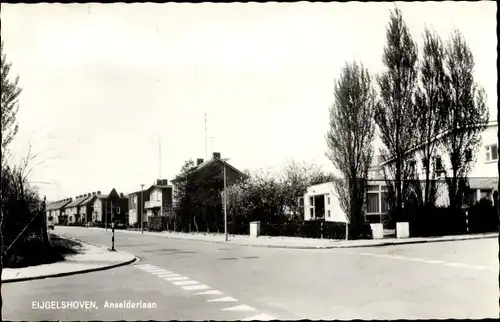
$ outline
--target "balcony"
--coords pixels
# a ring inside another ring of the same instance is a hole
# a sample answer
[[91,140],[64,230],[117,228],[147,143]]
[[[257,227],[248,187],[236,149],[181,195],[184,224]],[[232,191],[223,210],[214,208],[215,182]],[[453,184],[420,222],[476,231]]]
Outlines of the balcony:
[[160,208],[161,206],[161,201],[159,200],[150,200],[145,202],[145,209]]

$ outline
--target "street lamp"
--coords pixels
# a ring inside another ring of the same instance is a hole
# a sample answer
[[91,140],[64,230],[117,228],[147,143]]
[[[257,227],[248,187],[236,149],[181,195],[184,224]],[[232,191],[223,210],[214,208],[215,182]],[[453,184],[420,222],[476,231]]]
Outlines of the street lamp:
[[141,223],[141,234],[143,234],[143,207],[144,203],[143,198],[143,190],[144,184],[141,184],[141,199],[140,203],[141,203],[140,207],[141,219],[140,217]]
[[227,187],[226,168],[226,163],[229,159],[227,158],[223,158],[225,159],[221,159],[223,163],[224,181],[224,225],[225,237],[225,241],[228,241],[227,219]]

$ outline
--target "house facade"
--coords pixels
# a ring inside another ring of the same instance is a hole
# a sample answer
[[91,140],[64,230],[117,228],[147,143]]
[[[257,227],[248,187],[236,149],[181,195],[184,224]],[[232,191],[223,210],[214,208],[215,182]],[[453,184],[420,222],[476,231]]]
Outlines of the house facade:
[[164,179],[160,179],[148,189],[149,195],[149,199],[144,203],[144,207],[146,218],[153,216],[161,216],[166,214],[166,212],[170,210],[172,206],[173,196],[172,190],[173,190],[171,185],[168,185],[168,181]]
[[67,221],[69,224],[81,222],[80,217],[80,212],[79,214],[80,206],[79,208],[80,203],[84,201],[88,197],[85,195],[77,195],[73,201],[66,205],[66,211]]
[[148,222],[144,218],[146,218],[145,214],[145,210],[144,208],[145,202],[149,201],[150,193],[146,190],[138,191],[128,194],[129,206],[129,210],[128,223],[131,227],[140,223],[140,219],[141,213],[143,213],[143,223]]
[[[493,200],[493,194],[497,189],[499,180],[497,167],[498,157],[498,141],[497,136],[498,126],[497,122],[490,122],[486,128],[481,134],[481,141],[478,151],[472,156],[471,169],[468,176],[468,191],[464,202],[465,206],[471,206],[483,198]],[[340,207],[340,203],[333,183],[325,183],[318,185],[310,186],[301,201],[304,208],[304,220],[313,220],[322,219],[326,221],[347,222],[346,216]],[[387,200],[388,188],[382,171],[391,161],[385,161],[379,156],[375,156],[369,173],[365,198],[365,213],[367,221],[371,223],[381,223],[389,208]],[[436,206],[449,206],[448,189],[445,180],[446,176],[451,176],[451,168],[444,149],[438,141],[437,150],[433,159],[431,172],[436,188]],[[415,163],[418,178],[423,186],[425,182],[425,170],[419,161]],[[412,153],[419,153],[418,150]]]
[[121,193],[117,193],[116,189],[113,188],[109,194],[101,194],[101,191],[97,191],[96,195],[92,198],[94,199],[92,206],[92,222],[101,224],[110,225],[112,221],[118,223],[125,224],[128,216],[128,197]]
[[92,221],[93,205],[95,201],[96,197],[96,192],[91,192],[93,193],[87,193],[86,196],[85,200],[84,200],[78,205],[79,210],[78,210],[83,223],[87,223]]
[[57,225],[66,223],[65,210],[66,205],[67,205],[72,202],[72,198],[68,198],[53,202],[47,205],[46,208],[47,219],[53,223],[53,224]]

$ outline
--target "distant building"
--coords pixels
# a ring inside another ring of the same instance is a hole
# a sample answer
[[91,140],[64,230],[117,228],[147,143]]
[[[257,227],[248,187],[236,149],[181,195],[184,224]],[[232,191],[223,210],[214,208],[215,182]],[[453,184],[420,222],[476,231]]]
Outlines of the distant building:
[[68,198],[53,202],[52,202],[46,205],[46,212],[49,222],[52,218],[52,222],[57,225],[62,224],[66,224],[65,208],[68,204],[72,202],[72,198]]
[[[497,167],[498,157],[498,140],[497,136],[498,126],[497,122],[490,122],[481,135],[480,147],[476,155],[472,155],[472,167],[468,177],[468,194],[465,200],[465,206],[471,206],[483,198],[493,200],[493,192],[497,190],[499,180]],[[329,221],[348,222],[347,217],[340,207],[337,193],[332,182],[309,186],[301,201],[304,208],[304,220],[322,219]],[[384,168],[394,160],[385,160],[380,156],[375,156],[369,173],[365,202],[365,209],[366,219],[370,222],[382,222],[388,210],[387,194],[388,190],[383,173]],[[437,189],[436,206],[445,206],[449,205],[448,189],[445,180],[445,174],[451,175],[450,165],[446,161],[447,157],[442,147],[438,143],[437,151],[432,163],[431,175],[434,176]],[[423,186],[425,180],[425,170],[418,161],[416,165],[419,179]],[[418,153],[419,149],[413,149],[407,153]]]
[[140,224],[140,214],[143,210],[143,223],[147,223],[149,217],[156,216],[165,215],[165,213],[171,209],[172,203],[172,186],[168,184],[168,179],[158,179],[155,184],[152,185],[142,191],[140,190],[129,194],[129,215],[128,224],[132,226],[135,225]]
[[122,193],[118,194],[114,187],[109,194],[101,194],[101,191],[97,191],[96,195],[92,198],[94,199],[93,204],[92,221],[95,223],[105,224],[106,225],[111,226],[111,222],[120,223],[125,224],[128,214],[128,198]]

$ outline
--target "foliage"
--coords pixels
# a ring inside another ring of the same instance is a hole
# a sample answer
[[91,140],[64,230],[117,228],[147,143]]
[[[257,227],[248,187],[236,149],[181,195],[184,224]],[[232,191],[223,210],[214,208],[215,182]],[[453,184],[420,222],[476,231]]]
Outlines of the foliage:
[[297,222],[302,220],[303,216],[303,208],[298,201],[305,193],[309,185],[330,182],[334,177],[330,174],[325,172],[319,167],[302,163],[296,162],[292,160],[278,173],[265,172],[261,170],[253,173],[246,179],[228,188],[228,221],[241,224],[253,221],[259,221],[263,224],[280,224],[292,221]]
[[435,138],[442,133],[442,129],[444,124],[445,114],[449,100],[447,93],[449,79],[446,73],[445,66],[446,52],[441,40],[437,34],[426,28],[424,34],[423,53],[423,57],[420,69],[420,84],[416,94],[416,111],[417,121],[415,129],[415,135],[422,159],[422,166],[425,171],[425,182],[423,194],[423,204],[433,203],[431,181],[436,173],[430,169],[433,164],[436,169],[439,168],[440,156],[435,156],[435,152],[438,142]]
[[413,169],[409,158],[406,154],[415,144],[414,126],[416,122],[416,117],[414,99],[417,77],[417,45],[412,39],[410,32],[403,20],[400,10],[396,8],[391,14],[389,25],[386,32],[387,42],[384,49],[383,62],[387,69],[378,79],[380,90],[380,99],[376,104],[375,121],[379,130],[381,140],[385,147],[381,152],[384,158],[393,160],[384,167],[384,175],[390,190],[394,195],[393,202],[389,206],[392,218],[398,221],[402,215],[402,204],[408,188],[407,181]]
[[357,226],[364,222],[363,206],[366,182],[373,155],[372,144],[375,126],[373,120],[375,108],[375,93],[372,87],[371,78],[367,70],[356,63],[345,65],[334,87],[335,101],[330,110],[330,128],[327,134],[328,156],[334,165],[340,172],[340,177],[334,180],[334,184],[342,210],[346,213],[352,226]]
[[446,50],[446,63],[449,80],[448,92],[449,102],[447,106],[444,128],[446,133],[442,141],[450,162],[452,172],[451,176],[447,176],[450,204],[453,209],[461,206],[460,182],[466,178],[474,161],[473,156],[477,153],[481,139],[480,135],[488,121],[489,115],[486,105],[486,95],[484,91],[474,80],[474,60],[471,50],[460,32],[455,31],[448,42]]
[[2,40],[0,49],[1,61],[0,65],[1,71],[1,150],[2,164],[3,164],[7,147],[17,133],[18,129],[18,125],[16,120],[16,116],[19,109],[18,99],[22,89],[18,86],[19,78],[18,76],[12,81],[9,77],[9,75],[12,64],[7,61],[4,51],[4,43]]

